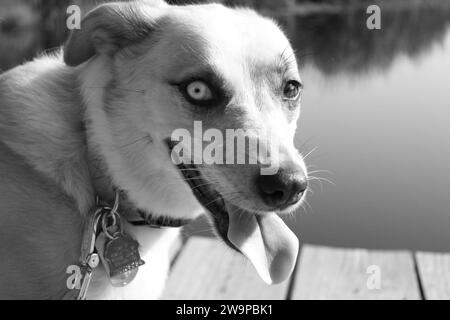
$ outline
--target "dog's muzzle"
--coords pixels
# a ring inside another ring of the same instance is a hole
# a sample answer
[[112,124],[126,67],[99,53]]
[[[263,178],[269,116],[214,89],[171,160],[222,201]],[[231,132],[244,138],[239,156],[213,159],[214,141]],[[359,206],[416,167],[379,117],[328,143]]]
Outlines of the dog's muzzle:
[[[270,212],[262,214],[257,214],[245,210],[231,203],[216,190],[202,177],[201,168],[193,164],[176,164],[183,179],[190,187],[198,202],[210,213],[216,230],[227,245],[243,254],[251,261],[261,278],[268,284],[273,284],[281,282],[288,278],[292,272],[296,262],[299,245],[298,239],[275,212]],[[170,153],[176,144],[170,140],[166,140]]]

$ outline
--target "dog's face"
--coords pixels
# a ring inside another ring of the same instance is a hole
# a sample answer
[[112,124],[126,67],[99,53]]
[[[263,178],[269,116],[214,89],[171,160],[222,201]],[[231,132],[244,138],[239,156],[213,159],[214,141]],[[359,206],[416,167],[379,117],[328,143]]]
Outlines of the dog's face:
[[[229,9],[218,5],[188,6],[147,5],[131,3],[107,5],[95,10],[86,18],[81,31],[72,35],[65,48],[65,59],[68,64],[78,65],[96,54],[81,75],[90,84],[95,77],[97,87],[103,87],[101,108],[91,112],[92,130],[99,138],[98,145],[103,151],[114,179],[129,195],[139,208],[157,214],[178,218],[192,218],[207,210],[219,235],[232,247],[240,251],[250,259],[263,279],[270,283],[282,281],[290,274],[295,263],[298,246],[298,240],[277,215],[293,211],[299,206],[307,184],[305,165],[293,143],[299,111],[302,86],[294,54],[289,42],[275,23],[248,10]],[[223,137],[214,153],[216,163],[198,159],[195,144],[204,152],[214,139],[196,134],[199,123],[203,134],[207,132]],[[258,146],[254,155],[249,148],[244,150],[244,163],[238,161],[241,150],[237,149],[237,142],[228,133],[243,129],[248,145]],[[188,161],[174,163],[180,146],[190,153]],[[193,140],[174,141],[179,137],[175,132],[187,132]],[[235,146],[227,148],[230,138],[235,142]],[[269,155],[270,163],[262,159],[264,154]],[[99,133],[101,127],[107,127],[106,132]],[[103,72],[101,77],[92,72]],[[86,85],[85,92],[93,88]],[[216,154],[220,148],[224,154]]]

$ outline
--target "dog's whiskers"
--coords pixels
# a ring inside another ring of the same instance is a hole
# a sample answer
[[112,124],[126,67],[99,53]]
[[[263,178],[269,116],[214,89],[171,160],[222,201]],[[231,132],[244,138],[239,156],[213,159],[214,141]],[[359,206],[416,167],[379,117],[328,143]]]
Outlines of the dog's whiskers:
[[334,186],[336,186],[336,184],[332,181],[326,178],[313,176],[309,176],[308,179],[309,180],[313,181],[314,180],[327,182],[333,185]]
[[222,200],[224,199],[222,198],[224,197],[220,196],[215,199],[211,201],[204,205],[205,208],[206,206],[206,208],[210,205],[217,201]]
[[122,149],[135,144],[146,139],[148,139],[150,143],[152,140],[152,138],[148,134],[135,140],[131,142],[124,145],[117,147],[120,149]]
[[308,156],[309,156],[315,151],[319,148],[317,146],[315,147],[305,155],[303,156],[303,160],[306,160]]
[[334,174],[330,171],[328,170],[314,170],[312,171],[308,171],[309,174],[322,173]]
[[183,181],[187,181],[200,180],[205,180],[201,177],[192,177],[190,178],[184,178]]
[[178,170],[182,171],[198,171],[198,169],[196,168],[182,168]]
[[[314,214],[314,211],[312,207],[309,203],[306,197],[308,195],[306,194],[305,193],[305,198],[301,205],[302,207],[302,209],[303,207],[304,209],[303,204],[307,206],[308,206],[308,207],[313,214]],[[304,211],[308,214],[308,212],[305,208]]]
[[194,190],[204,186],[209,186],[213,185],[212,183],[208,182],[206,183],[202,183],[204,184],[197,185],[191,189]]

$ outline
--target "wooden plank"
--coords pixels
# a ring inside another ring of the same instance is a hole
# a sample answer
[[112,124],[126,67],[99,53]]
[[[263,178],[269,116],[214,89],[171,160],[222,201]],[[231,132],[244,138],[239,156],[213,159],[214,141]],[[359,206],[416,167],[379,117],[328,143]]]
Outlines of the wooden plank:
[[[293,288],[292,299],[385,299],[420,299],[420,293],[415,272],[413,257],[411,253],[403,251],[371,251],[363,249],[340,249],[307,245],[303,247],[301,254],[295,282]],[[375,276],[374,269],[367,269],[371,266],[379,271],[381,288],[377,289],[370,285],[375,283],[370,281]]]
[[432,253],[420,252],[416,254],[416,259],[425,299],[436,300],[446,300],[450,299],[450,254],[446,253]]
[[240,254],[231,250],[218,240],[213,238],[191,237],[188,241],[176,261],[169,277],[162,299],[185,299],[189,300],[204,299],[212,300],[221,299],[237,300],[242,299],[272,299],[277,300],[286,298],[289,280],[282,284],[271,286],[266,285],[259,277],[251,264]]

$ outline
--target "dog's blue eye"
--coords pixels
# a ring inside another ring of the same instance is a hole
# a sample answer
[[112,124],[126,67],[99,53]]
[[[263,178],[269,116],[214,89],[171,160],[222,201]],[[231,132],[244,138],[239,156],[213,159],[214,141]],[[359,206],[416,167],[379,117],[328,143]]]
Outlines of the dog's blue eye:
[[283,99],[288,100],[296,100],[299,96],[301,91],[302,85],[298,81],[294,80],[290,80],[286,82],[286,83],[283,90]]
[[224,88],[223,80],[217,76],[211,73],[202,73],[193,75],[185,80],[180,82],[173,82],[172,84],[176,86],[184,99],[194,107],[202,107],[198,111],[215,107],[224,106],[229,100],[231,96]]
[[186,92],[187,94],[192,100],[201,102],[208,101],[212,99],[213,99],[213,94],[211,90],[207,84],[202,81],[197,80],[187,84],[186,88]]

